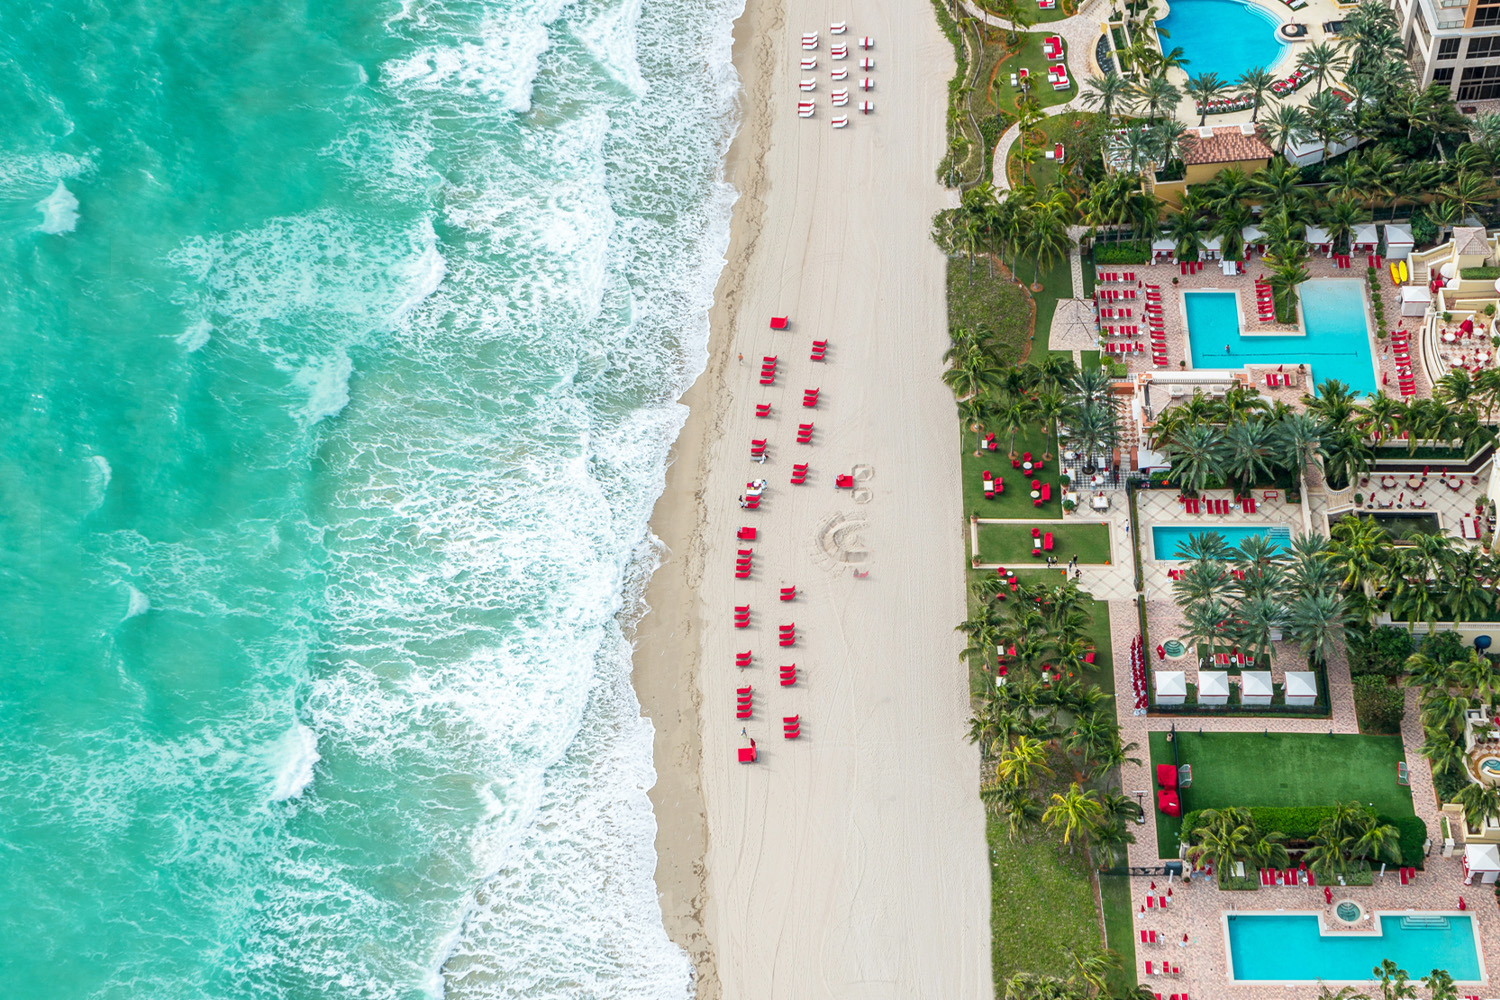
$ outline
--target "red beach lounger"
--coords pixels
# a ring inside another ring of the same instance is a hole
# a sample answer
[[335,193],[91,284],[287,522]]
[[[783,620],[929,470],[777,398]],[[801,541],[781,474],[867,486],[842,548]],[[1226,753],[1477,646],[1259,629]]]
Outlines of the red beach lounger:
[[795,664],[791,665],[783,665],[780,669],[780,685],[784,687],[795,686],[797,673]]
[[789,323],[789,318],[784,316],[782,317],[772,317],[770,321],[770,328],[774,330],[787,330]]
[[736,667],[747,667],[751,665],[753,652],[748,650],[741,653],[736,653]]
[[796,589],[794,585],[791,587],[782,587],[780,593],[780,600],[786,602],[794,600],[796,595]]

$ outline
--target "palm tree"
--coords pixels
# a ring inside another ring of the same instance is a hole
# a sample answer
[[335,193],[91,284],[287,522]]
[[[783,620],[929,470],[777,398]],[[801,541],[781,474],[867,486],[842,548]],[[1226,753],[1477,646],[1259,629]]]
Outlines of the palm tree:
[[1309,279],[1310,275],[1305,266],[1309,253],[1306,243],[1298,242],[1275,246],[1262,259],[1271,272],[1266,279],[1272,291],[1278,321],[1291,323],[1296,315],[1295,293],[1299,285]]
[[1246,492],[1264,477],[1269,477],[1277,455],[1275,427],[1267,420],[1242,420],[1229,425],[1224,436],[1226,448],[1223,470],[1237,485],[1239,494]]
[[1350,247],[1354,227],[1368,220],[1369,214],[1362,205],[1351,197],[1344,196],[1335,198],[1328,203],[1323,214],[1324,224],[1335,243],[1345,248]]
[[986,6],[994,14],[1008,23],[1007,46],[1015,47],[1018,40],[1017,29],[1029,27],[1035,20],[1035,9],[1019,0],[986,0]]
[[[1425,206],[1424,211],[1429,220],[1438,227],[1438,244],[1446,242],[1448,231],[1462,222],[1465,217],[1463,207],[1457,200],[1441,197]],[[1500,114],[1494,117],[1500,118]]]
[[[1306,413],[1289,415],[1278,423],[1279,436],[1296,463],[1299,479],[1299,494],[1306,498],[1307,480],[1307,469],[1316,463],[1324,453],[1322,440],[1325,426],[1321,421]],[[1307,503],[1303,503],[1303,534],[1311,532],[1310,516],[1307,512]]]
[[1229,89],[1229,84],[1219,78],[1217,74],[1209,72],[1192,78],[1187,83],[1185,88],[1186,94],[1197,102],[1200,113],[1199,127],[1204,127],[1210,103]]
[[1356,840],[1353,846],[1353,857],[1358,858],[1383,860],[1395,863],[1402,861],[1400,849],[1400,835],[1398,830],[1393,824],[1378,824],[1371,822]]
[[999,779],[1018,787],[1029,788],[1033,786],[1038,775],[1052,775],[1052,770],[1046,763],[1047,755],[1046,746],[1038,740],[1022,735],[1017,737],[1011,746],[1002,751],[997,762],[996,773]]
[[1287,609],[1287,636],[1304,650],[1312,663],[1325,664],[1333,651],[1338,648],[1343,639],[1344,629],[1349,617],[1346,603],[1340,595],[1330,592],[1309,592],[1297,596]]
[[1288,145],[1301,142],[1312,135],[1311,124],[1306,112],[1300,107],[1293,105],[1280,105],[1268,118],[1268,122],[1262,125],[1280,156],[1284,156]]
[[957,360],[956,364],[943,372],[941,376],[942,381],[950,387],[958,398],[965,399],[976,397],[999,384],[1000,368],[986,352],[974,351]]
[[1181,98],[1181,91],[1163,77],[1153,76],[1136,84],[1132,90],[1135,110],[1143,112],[1150,121],[1155,121],[1164,109],[1173,109]]
[[1318,87],[1317,93],[1321,95],[1325,83],[1347,67],[1348,59],[1340,53],[1334,45],[1326,42],[1320,42],[1305,47],[1301,52],[1299,61],[1317,81]]
[[1103,77],[1088,77],[1085,81],[1085,90],[1080,99],[1085,107],[1095,108],[1107,118],[1112,118],[1118,108],[1124,104],[1131,89],[1131,84],[1122,74],[1110,74]]
[[1173,478],[1191,493],[1200,492],[1209,481],[1218,479],[1222,476],[1226,454],[1226,447],[1219,428],[1209,425],[1185,425],[1166,445],[1166,452],[1172,463]]
[[1067,230],[1067,223],[1059,206],[1052,202],[1043,202],[1035,206],[1028,214],[1029,229],[1023,239],[1024,252],[1033,260],[1038,280],[1041,270],[1048,270],[1067,257],[1073,245]]
[[1494,185],[1489,179],[1471,171],[1461,171],[1450,184],[1446,184],[1439,189],[1439,194],[1446,200],[1454,202],[1458,207],[1460,219],[1467,219],[1478,206],[1486,203],[1494,197]]
[[1051,803],[1044,813],[1042,819],[1045,824],[1054,829],[1061,828],[1063,842],[1072,850],[1075,839],[1086,844],[1089,836],[1104,814],[1094,789],[1085,790],[1075,781],[1065,793],[1052,793]]
[[1316,94],[1308,101],[1307,110],[1312,133],[1320,139],[1325,160],[1329,155],[1331,146],[1341,141],[1350,131],[1351,118],[1348,107],[1340,97],[1330,91]]
[[1269,93],[1274,97],[1275,93],[1272,87],[1277,78],[1263,67],[1255,67],[1242,73],[1237,82],[1240,87],[1253,100],[1252,124],[1256,123],[1265,95]]
[[1454,796],[1454,801],[1463,808],[1466,824],[1471,831],[1477,831],[1492,820],[1500,822],[1500,789],[1494,786],[1469,783]]
[[996,408],[994,416],[998,424],[1009,436],[1009,455],[1015,456],[1015,438],[1018,432],[1024,429],[1030,422],[1034,415],[1033,404],[1029,398],[1022,395],[1010,395]]

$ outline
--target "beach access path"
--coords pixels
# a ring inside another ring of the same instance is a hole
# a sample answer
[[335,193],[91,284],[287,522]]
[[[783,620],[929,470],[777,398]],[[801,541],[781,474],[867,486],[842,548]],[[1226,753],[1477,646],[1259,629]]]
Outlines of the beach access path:
[[[977,750],[963,739],[970,705],[954,625],[965,616],[961,497],[953,399],[938,377],[946,344],[945,260],[929,238],[931,217],[950,201],[934,176],[945,147],[944,109],[953,56],[927,5],[880,0],[851,8],[820,1],[746,21],[760,36],[737,41],[748,120],[731,178],[755,203],[736,207],[736,232],[719,292],[710,368],[684,438],[704,438],[696,540],[689,558],[702,564],[696,604],[689,610],[658,605],[654,615],[695,616],[679,634],[701,635],[697,690],[707,847],[701,915],[717,986],[729,1000],[820,996],[901,1000],[916,996],[990,998],[989,880]],[[829,69],[849,66],[850,106],[831,108]],[[769,480],[760,510],[743,511],[736,502],[748,479]],[[816,117],[797,118],[798,79],[816,78]],[[757,764],[737,763],[742,726],[761,748]],[[834,476],[863,466],[859,492],[833,489]],[[753,687],[753,718],[736,719],[736,688]],[[745,581],[734,576],[738,548],[753,549],[753,575]],[[758,384],[762,357],[779,358],[775,385]],[[782,718],[801,716],[801,738],[782,739]],[[768,440],[768,462],[751,462],[751,438]],[[796,646],[778,646],[779,625],[796,623]],[[778,684],[778,665],[796,663],[796,686]],[[806,486],[790,485],[793,463],[810,464]],[[733,608],[750,606],[749,628],[733,628]],[[828,341],[826,362],[809,360],[813,339]],[[797,444],[797,423],[816,425],[811,444]],[[816,53],[799,48],[803,31],[820,33]],[[830,60],[833,42],[850,45],[848,61]],[[789,331],[769,330],[772,315],[790,316]],[[808,388],[822,390],[815,410],[801,405]],[[753,666],[737,669],[735,653],[753,650]],[[741,525],[757,528],[754,543],[735,539]],[[848,20],[847,35],[830,36],[830,21]],[[800,72],[799,59],[816,55],[817,71]],[[861,75],[877,81],[868,95],[856,89]],[[777,599],[785,585],[798,588],[795,602]],[[834,114],[850,115],[846,129],[830,128]],[[874,115],[857,112],[862,99],[874,100]],[[869,53],[857,48],[863,34],[876,39]],[[757,403],[771,404],[771,417],[756,418]],[[658,768],[673,763],[658,741]],[[875,69],[859,70],[860,56],[873,57]]]

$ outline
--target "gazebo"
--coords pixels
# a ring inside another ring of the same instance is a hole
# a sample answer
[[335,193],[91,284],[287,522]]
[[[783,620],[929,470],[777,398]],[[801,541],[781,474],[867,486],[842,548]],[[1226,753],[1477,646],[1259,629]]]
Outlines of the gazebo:
[[1387,250],[1385,258],[1395,260],[1405,260],[1413,250],[1413,238],[1408,227],[1395,224],[1386,224],[1385,229],[1386,244]]
[[1211,236],[1203,241],[1202,248],[1204,260],[1218,260],[1222,255],[1222,238],[1218,236]]
[[1328,230],[1318,226],[1308,226],[1306,232],[1306,240],[1312,252],[1320,253],[1326,256],[1332,253],[1332,239]]
[[1401,316],[1406,317],[1424,317],[1432,301],[1432,292],[1426,285],[1404,285],[1400,287],[1401,307]]
[[1184,705],[1186,696],[1186,686],[1185,673],[1181,671],[1167,671],[1159,670],[1154,672],[1156,692],[1155,702],[1160,705]]
[[1252,248],[1257,253],[1264,254],[1266,250],[1265,242],[1266,238],[1262,229],[1255,224],[1243,226],[1241,233],[1242,239],[1248,254]]
[[1153,263],[1164,261],[1172,262],[1175,258],[1176,244],[1174,240],[1167,238],[1163,238],[1152,241],[1152,255]]
[[1500,877],[1500,846],[1493,844],[1475,843],[1465,845],[1463,859],[1465,884],[1472,884],[1477,877],[1482,884],[1494,884]]
[[1287,671],[1286,676],[1286,706],[1291,707],[1312,707],[1316,702],[1318,693],[1316,675],[1308,671]]
[[1273,695],[1272,675],[1269,671],[1242,671],[1241,676],[1241,704],[1247,706],[1270,706]]
[[1373,254],[1377,249],[1379,242],[1379,238],[1377,226],[1371,222],[1353,227],[1351,241],[1351,253]]
[[1227,704],[1229,695],[1228,674],[1224,671],[1200,671],[1198,682],[1198,701],[1199,705],[1222,706]]

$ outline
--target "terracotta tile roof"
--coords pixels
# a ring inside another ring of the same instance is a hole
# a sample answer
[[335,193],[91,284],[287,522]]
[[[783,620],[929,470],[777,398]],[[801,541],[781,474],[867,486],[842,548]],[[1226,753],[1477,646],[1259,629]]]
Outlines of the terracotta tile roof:
[[[1182,157],[1185,165],[1227,163],[1270,159],[1275,153],[1254,134],[1246,135],[1238,125],[1199,130],[1191,130],[1181,139]],[[1204,131],[1211,132],[1211,136],[1203,136]]]
[[1453,239],[1456,253],[1466,255],[1488,255],[1489,248],[1484,227],[1456,227],[1453,233]]

